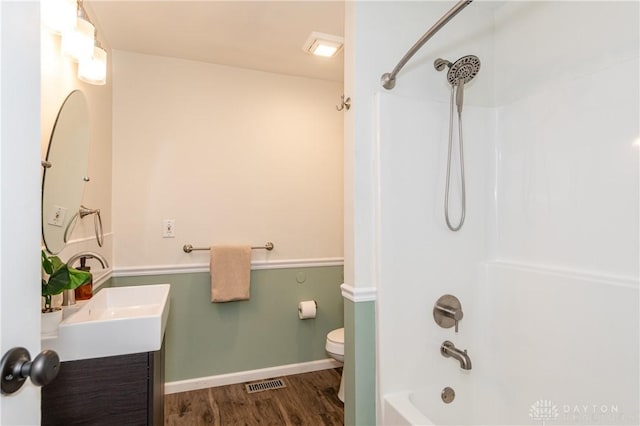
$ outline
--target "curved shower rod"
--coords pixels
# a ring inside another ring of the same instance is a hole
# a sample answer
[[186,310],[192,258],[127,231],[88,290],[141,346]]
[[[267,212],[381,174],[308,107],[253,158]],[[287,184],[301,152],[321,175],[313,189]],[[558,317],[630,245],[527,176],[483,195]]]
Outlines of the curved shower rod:
[[420,48],[436,33],[463,9],[470,4],[474,0],[461,0],[429,29],[409,50],[402,58],[393,70],[392,72],[383,74],[381,77],[381,83],[384,88],[390,90],[395,87],[396,77],[399,72]]

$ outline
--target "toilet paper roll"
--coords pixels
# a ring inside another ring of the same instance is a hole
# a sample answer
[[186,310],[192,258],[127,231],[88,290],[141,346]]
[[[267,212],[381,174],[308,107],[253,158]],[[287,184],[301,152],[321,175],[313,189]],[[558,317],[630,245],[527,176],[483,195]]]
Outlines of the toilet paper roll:
[[298,314],[300,319],[312,319],[316,317],[316,313],[317,305],[316,301],[312,300],[310,301],[303,301],[299,303],[298,308]]

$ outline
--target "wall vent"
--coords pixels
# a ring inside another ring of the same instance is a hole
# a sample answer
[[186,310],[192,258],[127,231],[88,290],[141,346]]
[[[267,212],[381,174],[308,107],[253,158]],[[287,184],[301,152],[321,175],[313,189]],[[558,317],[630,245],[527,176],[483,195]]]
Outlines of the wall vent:
[[282,379],[272,379],[270,380],[247,384],[245,386],[248,393],[254,393],[274,389],[285,388],[286,386]]

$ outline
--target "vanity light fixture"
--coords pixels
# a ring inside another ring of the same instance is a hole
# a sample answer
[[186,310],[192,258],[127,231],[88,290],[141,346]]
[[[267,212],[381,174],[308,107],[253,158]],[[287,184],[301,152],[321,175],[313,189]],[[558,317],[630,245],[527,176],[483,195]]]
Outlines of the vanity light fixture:
[[312,32],[303,46],[303,50],[308,53],[318,56],[327,57],[334,57],[342,49],[344,41],[343,37],[316,32]]
[[76,0],[45,0],[41,2],[41,12],[43,24],[51,31],[56,34],[62,34],[62,33],[72,29],[76,25],[77,13],[77,9]]
[[106,84],[107,64],[107,53],[96,39],[97,32],[83,6],[83,0],[42,0],[42,16],[43,24],[53,32],[62,35],[61,46],[62,53],[78,64],[78,78],[84,82],[96,85],[102,85]]

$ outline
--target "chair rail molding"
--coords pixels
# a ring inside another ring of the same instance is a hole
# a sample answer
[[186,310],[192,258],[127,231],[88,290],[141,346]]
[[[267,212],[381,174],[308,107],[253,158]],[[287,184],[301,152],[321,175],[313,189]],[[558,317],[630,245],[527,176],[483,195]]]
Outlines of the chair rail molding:
[[354,287],[345,283],[340,286],[343,297],[353,302],[360,302],[375,301],[376,299],[377,291],[375,287]]

